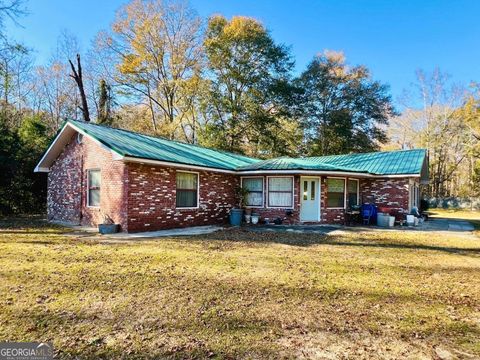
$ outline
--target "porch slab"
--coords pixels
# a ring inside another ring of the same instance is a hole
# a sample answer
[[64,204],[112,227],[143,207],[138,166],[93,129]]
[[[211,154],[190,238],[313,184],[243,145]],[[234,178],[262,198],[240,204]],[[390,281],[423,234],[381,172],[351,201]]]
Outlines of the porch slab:
[[371,226],[359,225],[355,226],[311,224],[312,225],[269,225],[251,226],[247,229],[254,232],[281,232],[304,233],[311,233],[335,235],[347,232],[368,232],[377,231],[386,232],[412,231],[435,232],[459,232],[468,233],[476,230],[470,222],[461,220],[441,218],[434,218],[415,227],[401,226],[396,226],[392,228],[386,228],[375,226]]

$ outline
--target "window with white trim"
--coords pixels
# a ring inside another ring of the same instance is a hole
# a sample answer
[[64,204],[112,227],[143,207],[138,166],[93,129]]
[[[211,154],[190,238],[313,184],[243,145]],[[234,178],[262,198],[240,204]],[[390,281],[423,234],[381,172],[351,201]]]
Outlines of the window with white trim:
[[272,207],[293,208],[293,177],[268,177],[268,206]]
[[359,186],[359,180],[353,179],[348,179],[347,184],[347,201],[348,207],[356,206],[360,204],[358,204],[359,192],[358,194]]
[[176,208],[193,208],[198,207],[198,173],[178,172],[176,174]]
[[420,195],[419,187],[418,183],[414,182],[411,182],[409,185],[409,195],[410,193],[409,205],[410,209],[415,206],[415,207],[419,207],[419,203]]
[[331,178],[327,178],[327,208],[344,208],[345,194],[345,179]]
[[96,169],[92,169],[87,171],[88,184],[87,206],[94,207],[100,207],[100,196],[101,178],[101,174],[100,170]]
[[245,204],[246,206],[257,207],[263,207],[263,200],[264,196],[263,191],[263,177],[251,177],[247,178],[242,178],[242,186],[247,192]]

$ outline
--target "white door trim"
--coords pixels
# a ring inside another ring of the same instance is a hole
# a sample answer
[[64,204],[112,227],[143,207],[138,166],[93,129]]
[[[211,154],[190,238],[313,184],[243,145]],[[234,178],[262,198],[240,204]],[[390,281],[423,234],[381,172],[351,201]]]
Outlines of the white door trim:
[[300,211],[300,221],[307,221],[305,222],[315,221],[320,222],[321,218],[321,200],[322,196],[321,189],[321,177],[319,176],[301,176],[300,179],[300,191],[299,195],[300,199],[300,206],[304,205],[303,204],[303,181],[305,180],[312,179],[316,180],[317,184],[318,184],[317,191],[316,201],[318,202],[318,206],[317,219],[315,220],[303,220],[301,217],[301,208]]

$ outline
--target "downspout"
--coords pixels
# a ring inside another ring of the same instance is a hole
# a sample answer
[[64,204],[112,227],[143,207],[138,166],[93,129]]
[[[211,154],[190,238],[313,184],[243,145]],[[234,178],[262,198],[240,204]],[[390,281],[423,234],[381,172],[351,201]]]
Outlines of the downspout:
[[84,185],[83,187],[84,179],[84,173],[83,168],[84,160],[84,156],[82,153],[80,160],[80,208],[79,221],[79,225],[82,225],[83,215],[84,202],[83,204],[84,197],[83,195],[84,193]]

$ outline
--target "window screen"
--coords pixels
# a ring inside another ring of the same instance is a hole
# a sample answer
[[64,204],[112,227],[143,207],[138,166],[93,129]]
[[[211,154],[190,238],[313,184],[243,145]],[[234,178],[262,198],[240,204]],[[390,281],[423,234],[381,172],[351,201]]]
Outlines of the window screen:
[[350,207],[359,205],[358,204],[358,181],[349,179],[347,183],[347,187],[348,193],[347,191],[348,205]]
[[289,177],[274,177],[272,178],[268,178],[268,203],[269,207],[284,207],[289,208],[293,207],[293,178]]
[[345,179],[339,179],[327,178],[327,207],[336,208],[344,208],[345,186]]
[[182,207],[198,207],[198,201],[197,197],[198,191],[198,174],[192,173],[177,172],[176,177],[176,206],[181,208]]
[[263,178],[242,178],[242,187],[247,190],[246,206],[263,206]]
[[96,207],[100,206],[100,194],[101,178],[101,174],[100,170],[88,170],[88,195],[87,199],[88,203],[88,206],[94,206]]

